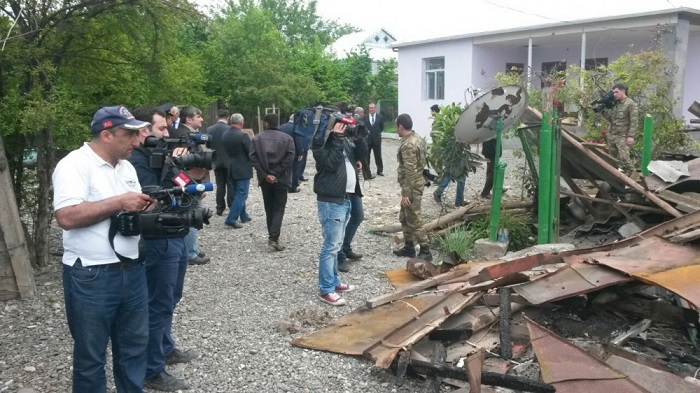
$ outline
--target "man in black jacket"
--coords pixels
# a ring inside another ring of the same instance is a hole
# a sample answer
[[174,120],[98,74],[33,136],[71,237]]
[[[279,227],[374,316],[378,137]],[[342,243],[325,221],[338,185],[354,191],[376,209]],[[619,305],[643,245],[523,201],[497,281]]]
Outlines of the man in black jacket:
[[[176,391],[188,388],[188,383],[169,374],[165,369],[165,364],[186,363],[197,357],[194,353],[177,349],[171,333],[174,310],[182,297],[188,262],[185,238],[181,237],[170,238],[165,237],[157,239],[141,239],[140,252],[144,257],[149,302],[149,337],[147,349],[146,387],[164,391]],[[140,146],[133,150],[129,160],[134,166],[141,186],[158,186],[171,188],[176,185],[173,180],[179,172],[176,168],[167,164],[164,168],[166,172],[162,177],[162,170],[151,167],[152,152],[142,144],[147,136],[161,138],[169,136],[164,112],[156,108],[139,108],[134,111],[134,115],[137,119],[151,123],[152,125],[139,131]],[[185,148],[180,148],[180,151],[173,151],[175,155],[187,152]]]
[[251,163],[256,170],[258,183],[261,188],[266,215],[268,234],[268,245],[276,251],[281,251],[286,248],[279,241],[282,223],[287,201],[288,190],[291,186],[292,174],[292,166],[295,156],[295,149],[292,137],[279,131],[278,124],[279,120],[276,114],[266,114],[263,119],[264,130],[253,138],[249,155]]
[[216,152],[214,158],[214,171],[216,182],[216,214],[221,216],[225,210],[227,206],[230,207],[233,199],[233,186],[229,179],[228,171],[229,159],[227,152],[222,139],[223,134],[231,128],[228,123],[230,114],[228,110],[224,109],[220,109],[217,113],[217,122],[206,129],[206,133],[211,135],[211,148]]
[[374,156],[377,168],[377,176],[384,176],[383,171],[383,164],[381,146],[382,139],[381,135],[384,129],[382,115],[376,113],[376,107],[375,103],[370,103],[368,108],[369,114],[365,115],[363,119],[366,127],[369,132],[369,135],[367,139],[368,150],[367,157],[367,165],[366,172],[371,179],[371,171],[369,167],[371,153],[374,152]]
[[250,181],[252,177],[252,166],[249,158],[251,141],[249,136],[242,132],[244,121],[243,115],[236,113],[230,117],[231,128],[223,134],[223,143],[228,159],[228,168],[227,172],[234,191],[233,203],[230,206],[230,210],[225,222],[226,225],[235,229],[242,228],[241,223],[249,222],[251,219],[246,211],[246,203],[249,191]]
[[312,146],[312,151],[316,164],[317,173],[314,179],[314,191],[317,195],[317,206],[319,218],[322,228],[323,243],[321,249],[319,260],[319,280],[320,300],[334,306],[341,306],[346,304],[346,300],[339,296],[337,292],[348,292],[353,290],[354,286],[341,283],[338,276],[338,254],[342,246],[345,230],[351,214],[351,203],[350,199],[355,193],[359,193],[359,184],[357,169],[361,165],[354,155],[354,146],[345,136],[345,125],[338,121],[322,146]]

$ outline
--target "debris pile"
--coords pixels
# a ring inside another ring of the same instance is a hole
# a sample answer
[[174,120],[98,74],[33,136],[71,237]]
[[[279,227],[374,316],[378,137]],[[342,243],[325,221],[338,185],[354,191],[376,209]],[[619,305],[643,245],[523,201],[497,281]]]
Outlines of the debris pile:
[[409,373],[425,377],[426,391],[438,392],[442,383],[455,386],[464,392],[496,391],[491,387],[532,392],[594,392],[615,390],[621,392],[700,392],[695,376],[700,366],[700,351],[697,347],[698,309],[700,305],[700,248],[697,243],[700,221],[700,210],[676,218],[616,242],[593,248],[576,250],[569,246],[550,245],[497,260],[464,263],[426,279],[420,279],[404,269],[385,272],[396,289],[391,293],[369,300],[366,304],[312,334],[293,340],[293,346],[366,357],[380,368],[393,370],[399,385]]

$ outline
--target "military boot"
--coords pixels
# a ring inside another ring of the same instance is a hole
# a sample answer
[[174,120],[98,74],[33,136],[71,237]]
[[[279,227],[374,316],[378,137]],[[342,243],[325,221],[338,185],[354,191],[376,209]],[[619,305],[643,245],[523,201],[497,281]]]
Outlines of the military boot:
[[402,248],[398,250],[394,250],[393,252],[396,256],[405,257],[416,257],[415,246],[413,242],[406,242],[403,248]]
[[433,257],[429,248],[427,245],[420,245],[419,254],[418,252],[417,258],[427,261],[432,261]]

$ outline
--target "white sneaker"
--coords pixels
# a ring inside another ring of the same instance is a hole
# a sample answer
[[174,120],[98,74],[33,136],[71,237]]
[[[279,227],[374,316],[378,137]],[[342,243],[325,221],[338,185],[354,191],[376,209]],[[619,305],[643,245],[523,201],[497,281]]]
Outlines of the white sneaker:
[[340,297],[337,293],[333,292],[324,295],[320,295],[319,297],[321,301],[334,306],[341,306],[346,304],[346,301]]

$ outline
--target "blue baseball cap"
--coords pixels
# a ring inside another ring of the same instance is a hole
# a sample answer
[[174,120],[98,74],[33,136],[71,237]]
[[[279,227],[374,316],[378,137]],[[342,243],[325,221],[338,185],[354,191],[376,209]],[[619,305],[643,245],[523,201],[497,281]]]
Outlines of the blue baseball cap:
[[116,106],[104,107],[98,110],[94,115],[91,124],[91,130],[93,134],[97,134],[103,130],[114,127],[124,128],[130,130],[138,130],[145,127],[149,127],[150,123],[137,120],[134,117],[126,107],[119,105],[121,106]]

